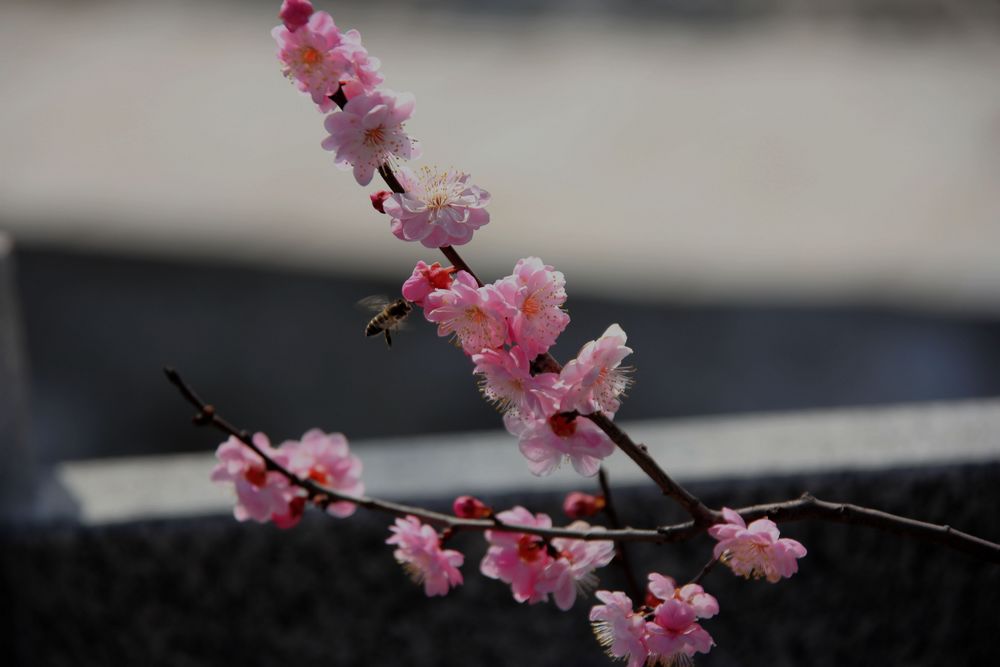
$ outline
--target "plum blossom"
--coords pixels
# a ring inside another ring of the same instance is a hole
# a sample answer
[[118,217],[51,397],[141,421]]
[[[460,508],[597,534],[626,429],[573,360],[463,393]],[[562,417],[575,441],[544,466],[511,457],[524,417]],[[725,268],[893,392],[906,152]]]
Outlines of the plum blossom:
[[611,658],[628,659],[628,667],[641,667],[650,655],[646,643],[646,622],[643,614],[634,612],[632,600],[624,593],[601,590],[594,595],[604,604],[592,607],[589,616],[596,638]]
[[419,157],[419,148],[403,130],[403,123],[412,116],[415,104],[413,96],[409,94],[396,94],[386,89],[358,95],[347,102],[342,111],[332,113],[325,119],[325,128],[330,134],[321,144],[324,149],[335,152],[335,162],[342,167],[352,166],[355,178],[360,185],[367,185],[371,180],[376,169],[394,157],[409,159]]
[[282,20],[286,29],[290,32],[294,32],[307,23],[314,10],[312,4],[307,0],[284,0],[278,15]]
[[485,397],[506,412],[513,412],[524,417],[552,415],[555,411],[559,401],[558,375],[554,373],[541,373],[531,375],[531,359],[519,345],[508,349],[485,349],[480,353],[472,355],[472,360],[475,365],[474,373],[481,376],[481,389]]
[[390,530],[393,534],[385,543],[397,546],[394,552],[394,556],[415,583],[423,583],[425,594],[430,597],[446,595],[450,589],[463,583],[463,578],[458,569],[464,562],[464,556],[459,551],[448,549],[442,551],[439,536],[431,526],[423,524],[414,516],[408,516],[404,519],[398,517]]
[[672,579],[652,572],[649,576],[649,589],[651,594],[662,601],[653,611],[653,620],[646,623],[645,642],[651,658],[655,657],[662,664],[686,664],[695,653],[708,653],[715,641],[696,621],[700,618],[710,618],[718,613],[719,607],[714,597],[706,593],[700,585],[690,583],[678,589]]
[[[301,478],[311,480],[327,488],[354,496],[364,495],[364,485],[361,480],[362,464],[358,457],[350,453],[347,440],[342,433],[325,433],[319,429],[311,429],[304,434],[300,441],[288,441],[282,444],[281,449],[287,453],[287,468]],[[331,502],[325,509],[329,514],[342,518],[352,515],[356,509],[356,505],[345,501]]]
[[[272,35],[278,45],[278,58],[285,76],[295,81],[299,90],[309,94],[322,111],[328,111],[335,106],[329,97],[339,89],[341,78],[351,69],[351,64],[343,51],[337,48],[341,44],[343,36],[328,13],[320,11],[311,14],[306,22],[293,29],[286,25],[273,28]],[[302,15],[297,14],[293,16],[297,21]]]
[[551,347],[570,321],[570,316],[561,309],[567,298],[564,275],[545,264],[538,257],[529,257],[518,260],[512,275],[498,282],[498,287],[515,310],[511,323],[511,338],[519,346],[524,348],[530,359],[545,352]]
[[[548,591],[540,589],[545,580],[545,569],[553,560],[542,537],[526,533],[486,530],[485,537],[490,546],[480,565],[480,572],[488,578],[497,579],[511,585],[513,596],[516,602],[534,604],[548,599]],[[496,517],[501,523],[548,528],[552,527],[551,518],[544,514],[533,515],[525,508],[518,506],[500,513]]]
[[600,410],[612,415],[620,408],[619,398],[632,382],[628,375],[629,368],[619,366],[621,362],[632,350],[624,345],[628,337],[618,324],[612,324],[598,340],[586,343],[575,358],[567,363],[559,374],[566,387],[566,394],[560,408],[563,412],[575,410],[583,414],[587,414]]
[[[239,521],[252,520],[263,523],[277,516],[282,527],[288,527],[294,513],[290,505],[297,496],[297,491],[281,473],[267,470],[264,459],[236,438],[232,436],[217,448],[216,455],[219,462],[212,471],[210,477],[211,481],[234,484],[237,500],[234,510],[234,516]],[[287,454],[271,447],[269,440],[264,433],[255,433],[251,441],[263,452],[281,465],[287,464]]]
[[756,520],[748,526],[740,515],[730,508],[723,508],[723,515],[727,522],[714,525],[707,532],[718,541],[713,551],[713,555],[729,566],[735,574],[748,578],[765,578],[773,584],[783,577],[791,577],[798,570],[797,559],[806,556],[805,546],[793,539],[779,537],[780,533],[775,523],[765,518]]
[[343,91],[346,98],[350,100],[360,95],[374,92],[383,81],[383,77],[378,71],[381,64],[379,59],[369,55],[367,49],[362,45],[360,33],[353,29],[342,34],[342,39],[338,51],[345,58],[350,66],[341,81]]
[[[484,534],[490,545],[480,567],[482,575],[510,584],[515,601],[533,604],[548,600],[551,593],[559,609],[566,610],[573,605],[578,589],[588,589],[597,584],[593,570],[608,564],[614,556],[614,542],[601,540],[589,541],[566,538],[554,538],[549,545],[541,536],[523,533],[489,530]],[[523,507],[518,506],[495,516],[500,523],[548,528],[552,525],[550,517],[544,514],[533,515]],[[590,526],[584,522],[576,522],[569,527],[578,530],[590,530]]]
[[402,287],[402,296],[416,305],[423,307],[425,298],[436,289],[446,290],[450,288],[453,280],[452,275],[455,271],[455,267],[442,267],[437,261],[429,266],[424,261],[418,261],[414,268],[411,277],[406,280]]
[[399,240],[418,241],[427,248],[439,248],[444,246],[465,244],[472,238],[473,232],[489,222],[489,213],[484,209],[490,200],[490,193],[468,182],[470,175],[459,171],[438,171],[425,166],[416,172],[405,167],[398,169],[397,176],[404,189],[405,193],[394,193],[384,204],[385,211],[391,218],[391,231]]
[[466,354],[472,355],[488,348],[492,349],[500,347],[506,342],[508,330],[506,317],[509,307],[498,290],[492,285],[479,287],[474,277],[465,271],[460,271],[455,274],[453,283],[448,290],[436,290],[425,298],[425,316],[427,320],[438,323],[438,336],[455,335]]
[[599,428],[586,418],[569,416],[564,413],[556,413],[547,419],[541,418],[522,419],[513,415],[506,415],[504,421],[509,432],[519,438],[519,449],[528,461],[530,473],[539,476],[546,476],[553,473],[565,459],[569,460],[575,470],[584,477],[597,474],[602,460],[614,452],[615,445]]
[[493,509],[478,499],[469,495],[464,495],[456,498],[453,504],[453,512],[458,518],[475,519],[481,519],[493,516]]
[[[545,579],[540,585],[538,589],[551,592],[558,608],[565,611],[572,607],[578,591],[590,592],[595,588],[599,580],[593,571],[611,562],[615,555],[615,547],[613,542],[600,540],[583,540],[568,538],[553,538],[551,542],[553,549],[557,554],[554,562],[549,565],[545,573]],[[575,521],[568,526],[569,529],[581,531],[592,530],[603,530],[603,527],[592,527],[584,521]]]

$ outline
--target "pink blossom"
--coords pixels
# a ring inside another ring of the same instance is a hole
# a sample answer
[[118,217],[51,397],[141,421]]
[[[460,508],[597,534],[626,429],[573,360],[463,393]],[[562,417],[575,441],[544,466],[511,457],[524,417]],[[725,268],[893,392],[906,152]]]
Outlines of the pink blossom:
[[485,397],[496,404],[503,411],[513,411],[524,417],[551,415],[555,412],[559,400],[558,375],[554,373],[531,374],[531,359],[519,345],[507,350],[503,348],[485,349],[480,353],[472,355],[472,360],[475,364],[474,373],[481,376],[481,388]]
[[604,509],[605,505],[605,499],[603,495],[592,495],[575,491],[568,494],[564,499],[563,508],[564,513],[571,518],[576,519],[582,517],[595,515]]
[[587,414],[600,410],[612,415],[620,408],[619,398],[631,383],[628,373],[629,369],[620,366],[621,361],[633,351],[625,346],[626,334],[618,324],[612,324],[598,340],[586,343],[575,358],[566,364],[560,374],[561,380],[566,386],[566,395],[560,407],[562,411],[576,411]]
[[380,213],[385,213],[384,207],[384,203],[392,193],[387,190],[381,190],[370,195],[370,198],[373,208]]
[[455,274],[453,283],[448,290],[436,290],[425,298],[425,316],[429,321],[438,323],[438,336],[455,335],[466,353],[470,355],[478,353],[485,349],[496,349],[506,342],[508,327],[506,317],[509,307],[498,290],[490,284],[479,288],[476,281],[468,272],[460,271]]
[[654,610],[653,620],[646,623],[646,645],[652,655],[665,664],[685,661],[696,653],[708,653],[714,644],[712,637],[695,621],[700,618],[710,618],[719,612],[718,604],[714,597],[706,593],[700,585],[690,583],[678,589],[672,579],[652,572],[649,576],[649,587],[651,594],[663,601]]
[[339,89],[341,79],[352,66],[341,50],[337,49],[342,40],[342,35],[328,13],[320,11],[311,14],[306,23],[293,30],[285,26],[277,26],[271,32],[278,45],[278,59],[282,63],[284,75],[295,81],[298,89],[309,94],[322,111],[327,111],[335,107],[328,97]]
[[515,310],[511,323],[511,338],[518,346],[523,347],[530,359],[549,350],[571,319],[562,307],[567,298],[564,275],[546,264],[536,257],[528,257],[518,261],[512,275],[498,282],[498,287]]
[[439,536],[432,527],[422,524],[415,516],[408,516],[404,519],[397,518],[394,526],[389,527],[393,535],[385,541],[389,545],[397,545],[393,555],[416,583],[423,583],[426,596],[443,596],[452,588],[463,583],[463,578],[458,569],[464,562],[464,555],[454,550],[442,550]]
[[454,267],[442,267],[438,261],[429,266],[422,261],[418,261],[410,277],[404,283],[402,287],[402,296],[416,305],[423,307],[425,298],[436,289],[446,290],[450,288],[453,280],[452,275],[455,271]]
[[[234,483],[237,499],[234,509],[234,517],[241,522],[250,519],[264,523],[276,516],[282,517],[283,526],[287,527],[292,515],[290,504],[298,492],[281,473],[267,470],[264,459],[236,438],[231,437],[217,448],[216,456],[219,461],[209,477],[213,482]],[[259,449],[280,464],[288,463],[286,454],[272,448],[266,434],[256,432],[251,440]]]
[[570,419],[563,413],[557,413],[547,419],[521,419],[511,415],[505,416],[504,422],[509,432],[519,438],[519,449],[529,463],[529,471],[538,476],[545,476],[554,472],[567,457],[576,471],[581,475],[590,476],[597,474],[601,461],[615,451],[615,445],[600,429],[586,418],[580,417]]
[[[362,471],[362,463],[358,458],[350,453],[347,439],[340,433],[325,433],[319,429],[311,429],[305,433],[300,441],[288,441],[282,444],[281,449],[287,452],[289,470],[301,478],[311,480],[329,489],[353,496],[360,496],[364,494],[364,485],[360,478]],[[330,503],[325,510],[332,515],[343,518],[355,513],[356,505],[350,502],[340,501]]]
[[321,144],[324,149],[335,151],[335,162],[342,167],[353,166],[354,175],[359,185],[368,185],[378,167],[396,157],[410,159],[419,156],[419,148],[404,131],[403,123],[412,116],[415,103],[413,96],[408,94],[396,94],[386,90],[356,95],[338,112],[331,113],[325,120],[325,128],[331,134]]
[[279,15],[288,31],[293,32],[307,23],[314,10],[312,4],[307,0],[284,0],[280,10]]
[[464,495],[456,498],[453,504],[453,512],[457,517],[469,519],[479,519],[488,518],[493,516],[493,509],[477,498],[468,495]]
[[[532,534],[490,530],[486,530],[485,537],[490,545],[480,565],[480,572],[488,578],[497,579],[511,585],[513,596],[517,602],[533,604],[548,600],[548,590],[544,590],[546,568],[553,560],[543,539]],[[544,514],[533,515],[525,508],[519,506],[498,514],[496,519],[505,524],[549,528],[552,524],[550,518]]]
[[[594,570],[611,562],[615,555],[615,549],[613,541],[594,540],[590,541],[568,538],[552,538],[551,545],[556,554],[555,559],[547,568],[538,588],[542,591],[551,592],[558,608],[565,611],[572,607],[578,591],[589,591],[595,589],[598,581]],[[580,531],[593,530],[602,531],[602,527],[592,527],[584,521],[575,521],[567,528]]]
[[723,508],[724,523],[714,525],[707,532],[718,541],[713,551],[713,555],[729,566],[736,574],[749,578],[765,578],[772,583],[793,575],[798,570],[797,559],[806,556],[805,546],[793,539],[779,537],[780,533],[775,523],[765,518],[754,521],[748,526],[740,515],[731,509]]
[[371,57],[365,47],[362,46],[360,32],[352,29],[343,34],[338,51],[346,60],[349,64],[348,71],[342,79],[342,89],[346,98],[350,100],[360,95],[375,92],[376,88],[383,82],[383,76],[378,72],[381,63],[378,58]]
[[398,239],[409,241],[420,241],[425,247],[436,248],[451,245],[462,245],[471,240],[473,232],[489,222],[489,213],[484,209],[490,200],[490,194],[477,186],[468,183],[469,175],[459,171],[437,171],[425,166],[416,172],[404,167],[397,171],[397,176],[406,193],[394,193],[384,205],[386,213],[391,216],[391,231]]
[[600,590],[594,595],[605,604],[593,606],[588,617],[593,626],[595,635],[610,657],[628,660],[628,667],[641,667],[650,655],[646,643],[646,622],[643,615],[634,611],[632,601],[625,593]]

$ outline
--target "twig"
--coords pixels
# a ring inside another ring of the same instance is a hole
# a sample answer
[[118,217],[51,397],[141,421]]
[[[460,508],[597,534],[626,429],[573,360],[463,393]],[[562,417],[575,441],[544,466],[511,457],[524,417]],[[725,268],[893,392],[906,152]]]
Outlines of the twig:
[[714,557],[706,563],[702,568],[696,577],[692,579],[690,583],[695,584],[700,584],[703,579],[714,567],[720,560]]
[[[270,458],[254,444],[248,431],[238,429],[220,416],[212,405],[205,403],[173,368],[164,368],[167,378],[196,410],[193,422],[200,426],[210,426],[241,441],[263,459],[267,468],[283,475],[293,484],[305,490],[312,502],[323,508],[336,501],[350,502],[365,508],[398,516],[412,515],[431,523],[455,530],[479,531],[492,530],[533,534],[548,538],[562,537],[589,541],[602,540],[625,542],[671,543],[686,541],[706,531],[707,527],[692,521],[658,528],[654,530],[629,528],[602,530],[578,530],[504,524],[488,519],[463,519],[425,509],[370,497],[345,494],[299,477]],[[748,522],[766,516],[777,522],[813,519],[868,526],[892,533],[945,545],[990,562],[1000,563],[1000,545],[968,534],[945,525],[937,525],[854,505],[826,502],[805,494],[799,499],[747,507],[735,510]]]
[[[638,583],[625,546],[624,542],[616,540],[615,544],[617,555],[617,559],[623,570],[633,599],[642,599],[643,593]],[[617,513],[613,500],[607,474],[605,468],[601,466],[598,473],[598,480],[604,499],[604,511],[607,515],[612,528],[621,529],[622,525]]]

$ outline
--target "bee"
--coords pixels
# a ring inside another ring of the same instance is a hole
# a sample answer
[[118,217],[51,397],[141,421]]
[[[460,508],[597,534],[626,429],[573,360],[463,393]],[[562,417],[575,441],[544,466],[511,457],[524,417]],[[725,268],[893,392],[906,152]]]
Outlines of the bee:
[[390,349],[392,344],[391,331],[401,328],[406,318],[412,310],[412,304],[405,299],[391,300],[383,296],[376,295],[367,297],[359,301],[359,305],[378,313],[368,322],[365,328],[365,336],[373,336],[383,332],[387,344]]

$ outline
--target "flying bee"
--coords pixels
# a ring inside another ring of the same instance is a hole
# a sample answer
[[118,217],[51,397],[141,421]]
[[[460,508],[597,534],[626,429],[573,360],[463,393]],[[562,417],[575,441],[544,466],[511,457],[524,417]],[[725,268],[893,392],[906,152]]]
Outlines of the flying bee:
[[373,336],[383,332],[387,345],[391,348],[392,343],[391,332],[402,327],[405,319],[412,310],[412,304],[405,299],[391,300],[383,296],[378,295],[366,297],[358,303],[369,310],[379,311],[367,324],[365,328],[365,336]]

